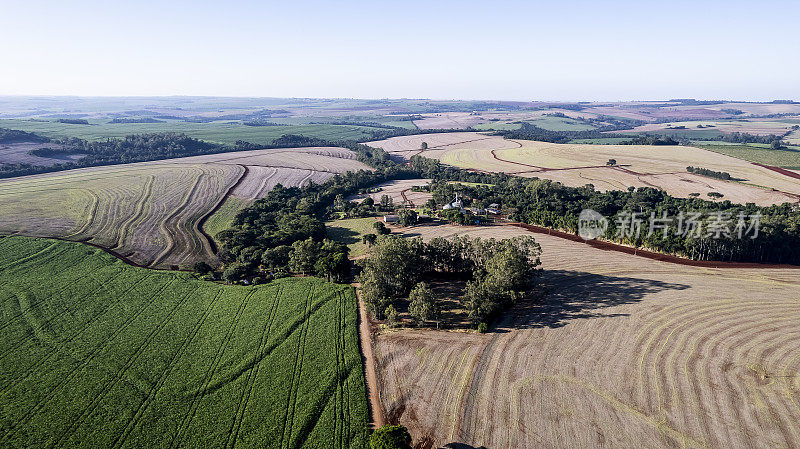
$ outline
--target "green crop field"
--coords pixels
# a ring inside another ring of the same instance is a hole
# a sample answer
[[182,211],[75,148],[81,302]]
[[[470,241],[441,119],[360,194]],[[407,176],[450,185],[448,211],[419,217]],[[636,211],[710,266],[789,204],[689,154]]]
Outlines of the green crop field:
[[192,137],[213,142],[232,145],[239,139],[259,145],[266,145],[285,134],[295,134],[331,140],[360,140],[372,137],[369,132],[378,128],[350,125],[309,124],[303,125],[268,126],[248,126],[236,121],[219,121],[207,123],[194,123],[176,120],[170,120],[160,123],[133,123],[111,124],[108,120],[90,119],[89,125],[67,124],[46,120],[2,119],[0,123],[0,128],[7,128],[33,132],[52,138],[76,137],[88,140],[100,140],[108,138],[117,138],[133,134],[165,132],[173,132],[184,133]]
[[766,145],[746,144],[708,144],[699,147],[712,151],[752,162],[788,168],[800,167],[800,147],[796,146],[790,146],[785,150],[775,150]]
[[231,227],[234,219],[238,212],[251,204],[251,201],[241,198],[232,196],[227,198],[220,208],[205,222],[204,229],[210,236],[216,239],[218,233]]
[[357,310],[352,288],[312,278],[290,278],[259,287],[227,286],[198,280],[189,274],[133,268],[94,248],[76,243],[18,237],[1,237],[0,242],[0,384],[0,447],[171,447],[365,448],[367,409],[365,384],[357,338]]

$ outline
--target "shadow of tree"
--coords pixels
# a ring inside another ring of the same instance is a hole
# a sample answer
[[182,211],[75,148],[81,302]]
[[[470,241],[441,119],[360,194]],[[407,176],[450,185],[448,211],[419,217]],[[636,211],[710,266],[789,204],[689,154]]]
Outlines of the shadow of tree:
[[361,234],[349,228],[332,225],[329,225],[326,230],[329,239],[331,239],[347,245],[353,244],[361,242]]
[[450,443],[443,446],[444,449],[487,449],[483,446],[477,447],[462,443]]
[[545,270],[542,276],[541,287],[544,293],[539,300],[530,299],[522,300],[509,310],[506,317],[496,324],[495,331],[502,332],[506,329],[539,328],[544,327],[562,327],[572,320],[603,317],[628,316],[624,313],[604,313],[600,310],[615,306],[637,302],[649,295],[668,290],[686,290],[690,285],[639,278],[611,276],[566,270]]

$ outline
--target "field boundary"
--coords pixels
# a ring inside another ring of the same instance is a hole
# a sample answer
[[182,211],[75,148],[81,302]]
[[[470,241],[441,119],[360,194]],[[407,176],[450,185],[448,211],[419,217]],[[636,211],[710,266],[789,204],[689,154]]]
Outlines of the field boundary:
[[579,243],[583,243],[600,250],[619,252],[662,262],[688,266],[725,269],[740,268],[771,269],[800,269],[799,265],[781,264],[764,264],[752,262],[701,261],[640,249],[606,241],[594,240],[585,240],[579,236],[540,226],[517,222],[507,222],[506,224],[527,230],[532,233],[545,234]]
[[236,164],[243,168],[243,172],[240,176],[223,195],[219,201],[206,213],[198,219],[195,226],[198,232],[204,237],[208,244],[211,251],[214,255],[218,254],[219,248],[212,236],[211,236],[205,231],[204,226],[208,219],[221,209],[221,208],[237,187],[240,186],[249,173],[249,169],[247,165]]
[[365,383],[368,399],[370,423],[374,428],[379,428],[386,424],[386,414],[381,402],[378,378],[377,379],[376,360],[373,350],[372,339],[372,327],[366,307],[358,291],[359,283],[350,284],[354,289],[357,300],[358,310],[358,323],[359,343],[365,374]]

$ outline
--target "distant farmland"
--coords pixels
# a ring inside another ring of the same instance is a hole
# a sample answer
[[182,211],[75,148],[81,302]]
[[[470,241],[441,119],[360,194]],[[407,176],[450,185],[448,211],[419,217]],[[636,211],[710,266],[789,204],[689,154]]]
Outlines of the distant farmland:
[[368,415],[362,363],[357,341],[356,304],[352,288],[312,278],[283,279],[261,287],[226,286],[198,280],[185,273],[161,272],[131,267],[96,249],[79,244],[18,237],[0,238],[0,299],[2,303],[0,343],[0,447],[173,447],[364,448]]
[[108,120],[91,119],[87,125],[59,123],[53,120],[0,119],[0,127],[32,132],[52,138],[76,137],[88,140],[104,140],[108,138],[119,138],[133,134],[171,132],[182,133],[195,138],[223,144],[234,145],[238,139],[258,145],[266,145],[285,134],[295,134],[331,140],[361,140],[373,136],[370,132],[380,129],[368,126],[346,125],[312,124],[269,126],[247,126],[237,121],[224,121],[205,123],[195,123],[178,120],[171,120],[155,123],[108,123]]
[[212,236],[227,226],[238,211],[256,199],[263,197],[278,183],[288,186],[304,185],[309,182],[323,182],[335,174],[369,167],[355,160],[354,154],[348,150],[337,148],[300,148],[296,149],[260,150],[218,154],[152,162],[103,167],[97,167],[0,180],[0,233],[60,238],[87,241],[115,251],[139,264],[164,267],[175,266],[189,267],[196,260],[215,261],[212,244],[199,228],[200,220],[219,206],[220,217],[211,216],[208,220]]
[[[673,196],[686,197],[693,192],[705,196],[710,192],[722,193],[725,199],[739,203],[752,202],[761,205],[780,204],[785,202],[796,203],[800,198],[800,184],[798,180],[736,158],[698,148],[681,146],[558,144],[523,140],[510,140],[484,134],[467,132],[396,137],[368,143],[386,150],[396,157],[406,159],[418,154],[439,160],[446,164],[478,171],[503,172],[520,176],[550,179],[574,187],[592,184],[599,190],[624,190],[630,187],[652,187],[665,190]],[[685,172],[689,165],[728,172],[741,182],[719,180]],[[615,159],[618,166],[611,167],[606,165],[610,159]],[[423,141],[428,143],[428,149],[423,151],[421,145]]]

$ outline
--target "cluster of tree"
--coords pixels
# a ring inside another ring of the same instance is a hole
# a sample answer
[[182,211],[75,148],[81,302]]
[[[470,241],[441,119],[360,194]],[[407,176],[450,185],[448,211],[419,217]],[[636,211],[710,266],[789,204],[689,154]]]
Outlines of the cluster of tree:
[[49,142],[51,139],[33,133],[17,130],[8,129],[4,128],[0,128],[0,143],[5,144],[24,142],[40,143]]
[[[582,131],[555,131],[542,128],[528,122],[521,122],[521,128],[514,130],[505,130],[497,131],[494,135],[500,135],[510,139],[534,140],[555,143],[567,143],[572,140],[579,139],[585,139],[608,138],[609,134],[603,134],[608,131],[616,131],[626,129],[640,125],[645,122],[636,120],[602,116],[595,119],[582,119],[580,120],[597,127],[595,129]],[[632,137],[634,136],[622,136],[620,137]]]
[[426,244],[419,238],[409,239],[391,235],[378,238],[372,249],[370,257],[364,260],[360,277],[362,298],[376,316],[389,318],[395,310],[393,302],[409,298],[411,315],[419,322],[436,319],[441,309],[424,281],[443,277],[468,280],[461,301],[475,323],[485,322],[504,307],[514,302],[521,293],[532,286],[537,274],[541,249],[531,236],[523,236],[503,240],[457,237],[453,239],[435,238]]
[[[414,176],[411,172],[391,160],[383,150],[353,143],[338,143],[355,151],[359,160],[373,167],[373,171],[362,170],[336,175],[321,185],[312,183],[302,187],[285,187],[278,185],[264,198],[238,213],[230,229],[223,231],[217,236],[223,244],[219,255],[227,270],[232,266],[236,266],[238,279],[271,275],[289,272],[323,274],[334,280],[344,279],[348,271],[345,247],[338,247],[332,243],[326,243],[324,219],[352,205],[343,198],[367,190],[373,185],[393,179]],[[289,253],[289,247],[310,257],[317,252],[317,258],[326,259],[322,266],[311,264],[310,259],[298,256],[292,259]],[[375,202],[371,198],[363,200],[362,205],[372,207]],[[292,260],[308,260],[305,264],[293,263]],[[336,254],[344,254],[343,258]]]
[[244,121],[241,123],[245,126],[259,127],[262,126],[282,126],[280,124],[262,119],[257,119],[259,120],[250,120]]
[[114,124],[135,124],[158,123],[164,123],[164,120],[160,120],[152,117],[123,117],[119,118],[114,118],[107,123]]
[[87,125],[89,124],[88,120],[84,119],[70,118],[61,118],[57,119],[57,123],[70,124]]
[[734,143],[752,143],[771,144],[775,141],[780,141],[783,136],[775,135],[755,135],[747,133],[737,132],[725,133],[715,138],[707,139],[708,140],[715,140]]
[[318,240],[310,237],[305,240],[296,240],[290,245],[285,244],[267,248],[263,251],[253,250],[248,252],[241,260],[231,261],[227,264],[222,276],[225,281],[232,283],[248,278],[252,278],[255,284],[292,274],[313,275],[324,277],[333,282],[340,282],[348,278],[350,270],[350,265],[348,257],[349,249],[346,245],[326,239]]
[[729,172],[716,171],[704,168],[689,166],[686,168],[687,172],[709,177],[725,180],[732,180],[731,176]]
[[168,133],[133,135],[120,139],[108,139],[104,141],[88,141],[76,138],[72,138],[50,141],[59,149],[50,152],[39,150],[35,154],[41,155],[48,154],[84,154],[85,156],[77,160],[46,166],[34,166],[30,165],[22,167],[4,166],[0,167],[0,177],[18,176],[77,168],[92,166],[128,163],[223,152],[236,150],[236,148],[207,142],[192,138],[182,134]]
[[[796,206],[788,203],[764,207],[749,203],[745,205],[733,204],[729,201],[711,201],[698,198],[674,198],[663,191],[647,187],[622,191],[599,192],[591,185],[580,187],[568,187],[555,182],[533,178],[527,179],[504,174],[470,172],[443,165],[438,161],[416,156],[411,159],[411,166],[423,177],[435,179],[431,188],[437,205],[447,204],[455,187],[447,181],[492,184],[488,186],[473,186],[466,184],[459,186],[461,197],[481,205],[492,203],[502,204],[510,219],[569,232],[577,234],[579,213],[584,209],[595,209],[610,220],[605,239],[691,259],[769,263],[800,264],[800,216]],[[665,213],[670,217],[676,217],[680,214],[699,213],[707,220],[710,213],[720,213],[732,218],[733,222],[728,235],[710,236],[705,234],[698,236],[679,232],[677,220],[672,222],[665,233],[656,232],[648,236],[647,224],[651,213],[660,218]],[[618,235],[615,217],[621,212],[637,213],[644,220],[644,229],[637,235]],[[741,213],[746,216],[760,215],[758,236],[739,238],[733,227]]]
[[680,143],[669,136],[649,135],[639,135],[631,139],[620,142],[621,145],[652,145],[656,146],[661,145],[677,145]]
[[286,148],[312,146],[343,146],[354,149],[358,148],[359,160],[373,166],[379,166],[389,160],[389,156],[384,152],[351,142],[332,142],[321,139],[299,135],[287,134],[275,139],[268,145],[257,145],[243,141],[237,141],[235,146],[226,145],[208,142],[177,133],[160,133],[132,135],[119,139],[108,139],[104,141],[88,141],[76,138],[53,140],[31,133],[14,130],[0,129],[0,143],[25,142],[51,142],[59,149],[50,151],[39,151],[39,155],[54,154],[82,154],[86,156],[74,161],[69,161],[48,166],[37,166],[30,164],[0,164],[0,177],[13,177],[93,166],[130,163],[252,149],[273,148]]

